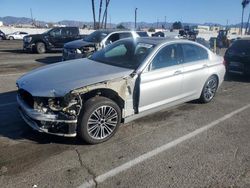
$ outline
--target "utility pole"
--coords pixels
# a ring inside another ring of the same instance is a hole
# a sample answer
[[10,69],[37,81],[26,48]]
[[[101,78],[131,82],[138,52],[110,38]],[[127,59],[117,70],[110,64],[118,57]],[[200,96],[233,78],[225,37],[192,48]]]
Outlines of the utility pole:
[[138,8],[135,8],[135,31],[137,28],[137,12]]
[[110,26],[110,30],[112,28],[111,21],[111,15],[109,15]]
[[31,18],[32,22],[32,26],[34,24],[33,15],[31,7],[30,10]]
[[165,18],[164,22],[165,21],[164,29],[166,30],[167,26],[166,28],[166,15]]

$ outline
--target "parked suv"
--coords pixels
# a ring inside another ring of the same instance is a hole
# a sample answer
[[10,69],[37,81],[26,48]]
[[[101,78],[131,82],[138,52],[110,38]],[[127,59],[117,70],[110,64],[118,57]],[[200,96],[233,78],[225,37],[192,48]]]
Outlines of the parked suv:
[[224,57],[225,61],[226,69],[228,74],[235,73],[233,74],[250,75],[250,38],[246,38],[244,39],[239,39],[233,42],[226,52]]
[[80,40],[73,41],[65,44],[63,50],[63,55],[62,59],[63,61],[73,59],[75,59],[87,57],[97,50],[101,49],[110,44],[120,39],[132,37],[132,38],[141,37],[148,37],[148,36],[147,32],[139,31],[124,31],[104,30],[99,30],[94,32],[85,38]]
[[41,34],[31,35],[24,37],[23,42],[23,49],[25,50],[34,51],[40,54],[52,49],[62,49],[63,45],[68,42],[78,39],[83,38],[84,36],[80,34],[79,28],[75,27],[58,27],[51,29]]

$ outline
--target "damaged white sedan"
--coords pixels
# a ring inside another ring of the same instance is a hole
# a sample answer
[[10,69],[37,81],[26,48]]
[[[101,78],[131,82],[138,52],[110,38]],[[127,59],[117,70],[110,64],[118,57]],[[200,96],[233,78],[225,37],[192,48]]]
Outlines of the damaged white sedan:
[[206,48],[196,43],[184,40],[157,38],[139,38],[135,39],[127,39],[121,40],[110,45],[106,48],[95,53],[89,58],[68,61],[51,65],[37,69],[23,76],[17,80],[18,93],[17,98],[21,115],[28,125],[38,131],[63,136],[73,137],[77,135],[86,142],[91,144],[95,144],[106,141],[114,135],[121,123],[125,123],[148,114],[185,102],[197,99],[204,103],[210,102],[213,98],[218,88],[223,81],[225,70],[223,63],[223,59],[219,57]]

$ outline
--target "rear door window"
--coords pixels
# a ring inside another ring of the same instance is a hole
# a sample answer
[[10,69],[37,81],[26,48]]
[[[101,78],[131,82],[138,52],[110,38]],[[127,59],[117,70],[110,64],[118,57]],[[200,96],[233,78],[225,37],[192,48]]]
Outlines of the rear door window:
[[125,32],[123,33],[119,33],[119,39],[128,38],[132,37],[132,34],[129,32]]
[[186,63],[198,61],[208,59],[208,54],[207,50],[201,47],[194,44],[181,44],[183,52],[184,61],[182,62]]

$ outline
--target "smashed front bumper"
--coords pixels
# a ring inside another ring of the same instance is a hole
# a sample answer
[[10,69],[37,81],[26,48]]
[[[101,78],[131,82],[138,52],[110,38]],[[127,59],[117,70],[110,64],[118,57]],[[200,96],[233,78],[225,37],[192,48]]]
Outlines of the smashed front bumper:
[[71,137],[75,137],[76,135],[77,119],[71,120],[63,119],[59,119],[57,115],[51,114],[46,114],[42,112],[40,112],[30,107],[23,101],[19,95],[17,95],[17,101],[19,105],[19,111],[21,116],[27,124],[35,130],[41,132],[55,135],[60,136]]

